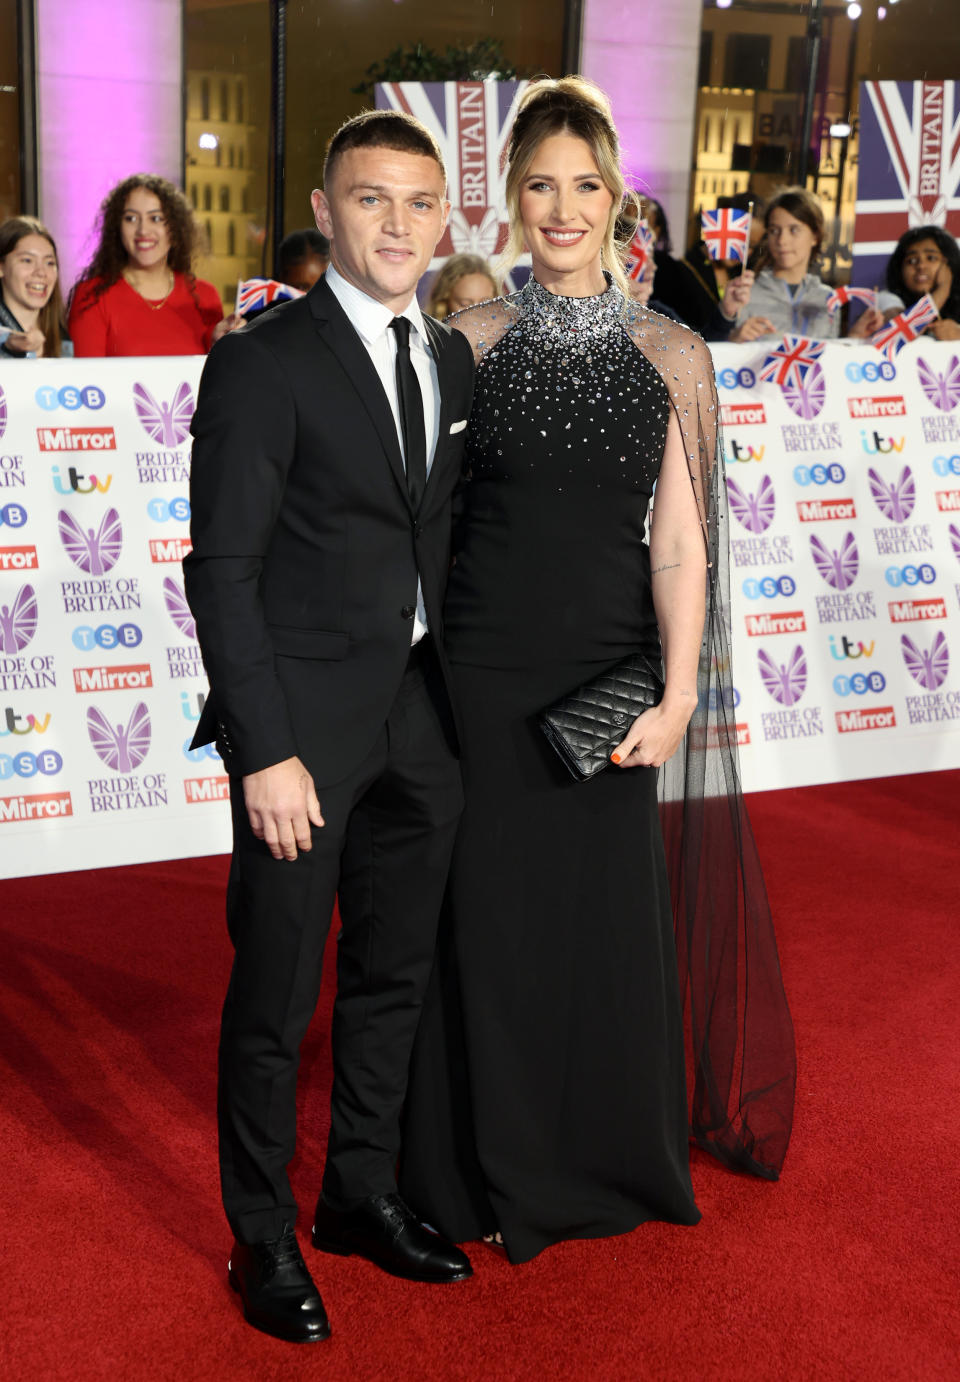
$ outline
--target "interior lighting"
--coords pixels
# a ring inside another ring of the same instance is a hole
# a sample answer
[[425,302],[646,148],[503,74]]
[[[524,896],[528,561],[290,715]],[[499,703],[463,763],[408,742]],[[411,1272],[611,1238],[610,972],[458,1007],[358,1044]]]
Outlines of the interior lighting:
[[207,150],[215,150],[219,145],[219,139],[217,135],[211,132],[202,132],[198,139],[198,144],[199,148]]
[[862,10],[861,5],[854,0],[853,3],[848,4],[847,11],[847,15],[849,19],[854,20],[860,17]]
[[880,5],[877,10],[877,16],[878,20],[883,20],[886,16],[886,10],[885,6]]
[[716,0],[716,4],[717,8],[728,8],[732,6],[733,0]]
[[829,130],[830,136],[834,138],[848,138],[851,132],[851,127],[849,123],[845,122],[838,122],[830,125]]

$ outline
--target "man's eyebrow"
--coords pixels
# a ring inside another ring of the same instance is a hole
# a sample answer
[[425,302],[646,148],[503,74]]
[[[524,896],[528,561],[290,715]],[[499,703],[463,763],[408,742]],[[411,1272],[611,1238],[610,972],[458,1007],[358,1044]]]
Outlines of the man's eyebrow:
[[[379,193],[389,195],[397,190],[380,184],[368,183],[357,183],[350,187],[349,192],[354,193],[362,191]],[[402,194],[414,198],[426,198],[430,197],[440,199],[442,195],[435,190],[424,190]]]

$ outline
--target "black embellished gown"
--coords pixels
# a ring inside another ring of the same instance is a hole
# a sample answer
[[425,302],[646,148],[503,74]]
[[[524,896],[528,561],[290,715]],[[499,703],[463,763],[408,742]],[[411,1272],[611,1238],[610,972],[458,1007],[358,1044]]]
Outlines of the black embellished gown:
[[574,782],[537,726],[538,710],[640,646],[659,652],[644,531],[664,448],[671,399],[660,375],[624,329],[620,290],[580,299],[553,296],[532,279],[517,295],[472,309],[459,319],[479,358],[468,440],[470,468],[460,542],[445,611],[445,638],[458,693],[466,806],[451,874],[449,913],[416,1044],[407,1102],[400,1182],[403,1195],[422,1217],[458,1242],[500,1230],[511,1261],[525,1261],[558,1240],[622,1234],[651,1218],[692,1225],[700,1218],[690,1182],[683,1032],[674,935],[653,768],[607,769],[588,782]]

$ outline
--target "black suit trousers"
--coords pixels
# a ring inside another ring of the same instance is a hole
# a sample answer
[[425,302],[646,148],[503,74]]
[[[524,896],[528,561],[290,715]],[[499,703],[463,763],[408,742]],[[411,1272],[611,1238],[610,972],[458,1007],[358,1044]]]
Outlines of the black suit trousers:
[[300,1047],[316,1007],[325,942],[337,893],[342,926],[338,947],[338,985],[332,1032],[334,1076],[324,1196],[335,1208],[346,1208],[368,1195],[394,1192],[400,1121],[411,1051],[434,955],[439,913],[462,801],[459,766],[451,747],[450,707],[433,651],[427,646],[414,653],[381,733],[361,765],[335,784],[316,783],[325,825],[312,830],[313,849],[292,862],[275,860],[250,830],[240,778],[231,779],[234,845],[227,900],[228,922],[235,955],[221,1026],[218,1104],[221,1180],[226,1217],[240,1242],[277,1237],[298,1213],[286,1171],[296,1144],[296,1082]]

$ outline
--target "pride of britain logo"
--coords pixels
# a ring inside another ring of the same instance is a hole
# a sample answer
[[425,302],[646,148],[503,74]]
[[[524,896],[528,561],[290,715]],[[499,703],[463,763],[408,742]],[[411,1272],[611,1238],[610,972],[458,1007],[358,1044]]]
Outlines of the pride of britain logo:
[[817,535],[812,535],[810,539],[811,552],[816,569],[827,585],[838,591],[845,591],[856,581],[859,571],[859,553],[853,531],[848,531],[838,548],[831,548]]
[[151,735],[151,723],[148,708],[142,700],[135,705],[126,723],[112,725],[102,711],[94,705],[88,708],[86,718],[88,737],[98,757],[114,772],[125,774],[129,773],[143,762],[150,747]]
[[731,510],[742,526],[750,533],[757,534],[765,532],[774,521],[776,505],[774,488],[769,476],[763,475],[755,493],[731,479],[726,480]]
[[58,515],[58,528],[62,545],[73,563],[81,570],[93,576],[101,576],[110,571],[119,559],[122,548],[122,529],[118,511],[111,507],[104,514],[97,528],[83,528],[68,511],[61,510]]
[[946,638],[942,632],[938,632],[929,648],[923,647],[906,634],[901,636],[901,650],[904,662],[912,677],[926,691],[936,691],[943,684],[949,672],[949,652]]
[[0,651],[6,655],[17,655],[30,643],[36,632],[38,620],[38,607],[34,588],[29,584],[24,584],[19,590],[11,605],[0,604]]
[[762,648],[758,654],[758,664],[762,682],[769,695],[779,704],[788,708],[794,706],[802,697],[806,688],[808,674],[806,657],[802,645],[796,645],[789,659],[784,663],[778,663],[769,652]]
[[170,402],[155,399],[145,385],[138,382],[133,387],[134,406],[140,423],[151,439],[168,449],[181,445],[187,439],[195,406],[192,390],[187,382],[182,382],[176,390]]
[[957,356],[952,356],[942,374],[928,364],[922,358],[917,360],[917,368],[920,384],[927,399],[941,412],[951,412],[960,402],[960,361]]
[[895,523],[901,524],[908,521],[913,511],[916,499],[916,485],[909,466],[904,466],[898,478],[891,482],[884,480],[872,466],[868,471],[869,486],[871,495],[883,515]]
[[181,585],[169,576],[164,578],[163,583],[164,601],[167,611],[178,630],[190,639],[196,640],[196,624]]

